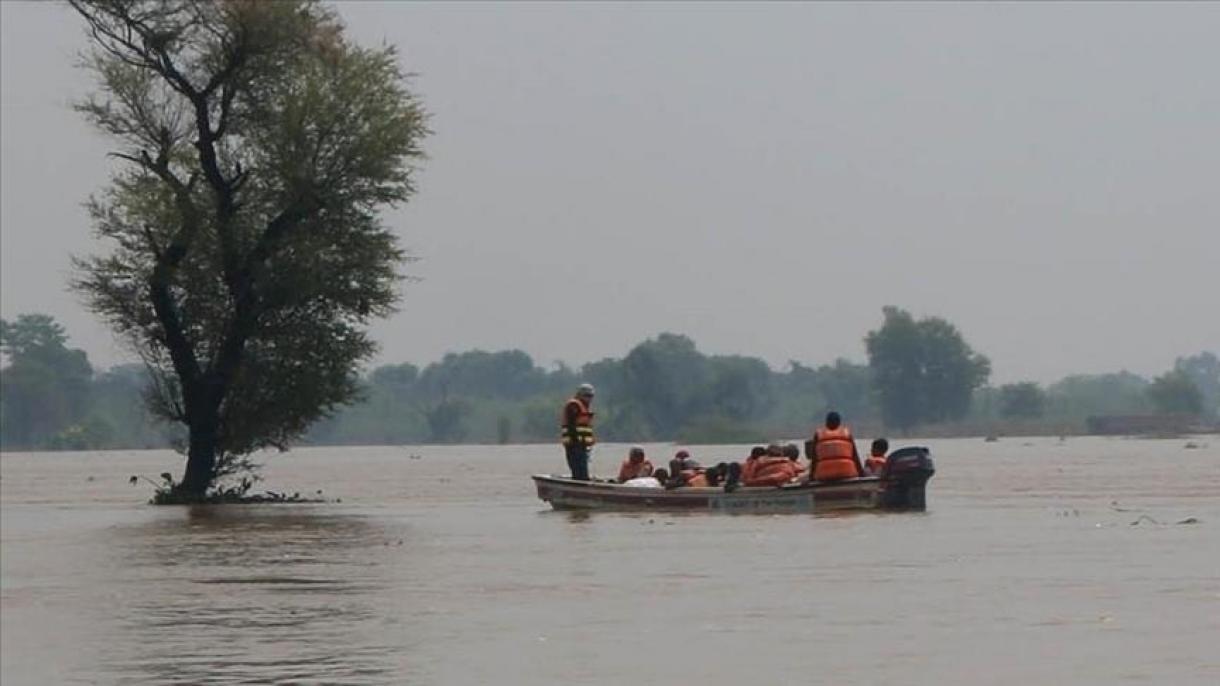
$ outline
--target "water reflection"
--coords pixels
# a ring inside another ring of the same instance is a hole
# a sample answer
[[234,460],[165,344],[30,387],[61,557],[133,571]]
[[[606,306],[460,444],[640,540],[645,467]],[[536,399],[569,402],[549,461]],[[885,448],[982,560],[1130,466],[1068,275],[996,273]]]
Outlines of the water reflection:
[[137,578],[120,594],[124,602],[114,610],[113,629],[124,638],[112,644],[128,648],[107,661],[119,681],[131,680],[167,684],[289,683],[388,683],[400,669],[382,629],[394,621],[377,602],[388,591],[381,569],[401,555],[404,531],[391,531],[362,517],[329,513],[322,508],[281,506],[201,507],[160,512],[148,523],[112,529],[108,547]]

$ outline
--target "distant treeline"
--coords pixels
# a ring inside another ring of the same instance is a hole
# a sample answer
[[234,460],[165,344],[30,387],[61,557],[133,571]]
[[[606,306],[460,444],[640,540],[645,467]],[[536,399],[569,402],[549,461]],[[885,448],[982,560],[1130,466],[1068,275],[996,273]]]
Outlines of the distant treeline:
[[[522,350],[456,352],[422,368],[406,363],[376,367],[362,378],[363,399],[313,426],[306,440],[313,445],[548,442],[557,441],[559,407],[581,381],[597,386],[596,406],[598,435],[605,441],[675,440],[693,443],[749,442],[806,435],[829,409],[839,410],[862,436],[885,433],[1081,433],[1090,415],[1176,414],[1214,421],[1220,406],[1220,361],[1212,351],[1178,359],[1174,367],[1152,381],[1128,372],[1069,376],[1046,387],[1032,382],[990,386],[988,359],[973,352],[952,325],[940,318],[916,320],[902,310],[886,308],[884,325],[866,336],[867,364],[844,360],[816,366],[793,361],[778,372],[756,357],[704,354],[685,336],[665,333],[636,345],[623,358],[607,358],[576,369],[563,366],[545,370]],[[46,315],[23,315],[11,322],[0,322],[0,345],[6,364],[0,371],[0,444],[6,449],[89,449],[165,447],[176,441],[176,429],[154,421],[142,401],[150,378],[140,364],[95,371],[82,350],[70,348],[62,327]]]

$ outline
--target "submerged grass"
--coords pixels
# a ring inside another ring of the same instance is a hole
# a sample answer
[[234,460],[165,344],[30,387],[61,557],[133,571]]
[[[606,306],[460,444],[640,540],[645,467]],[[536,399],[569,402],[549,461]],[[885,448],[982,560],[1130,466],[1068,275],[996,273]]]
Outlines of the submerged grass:
[[202,495],[187,492],[175,481],[170,473],[166,472],[160,474],[160,483],[141,475],[132,475],[128,481],[135,486],[141,479],[153,485],[154,493],[148,503],[156,505],[238,504],[291,504],[328,502],[322,497],[322,490],[317,490],[313,497],[296,492],[290,494],[286,492],[266,491],[252,494],[251,490],[259,478],[256,476],[244,477],[238,483],[227,486],[219,483]]

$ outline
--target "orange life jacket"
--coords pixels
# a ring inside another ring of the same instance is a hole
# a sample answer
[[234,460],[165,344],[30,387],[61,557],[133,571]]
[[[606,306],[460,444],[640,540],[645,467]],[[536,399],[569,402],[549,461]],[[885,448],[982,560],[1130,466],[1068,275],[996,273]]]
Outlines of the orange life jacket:
[[879,455],[873,454],[868,457],[865,462],[865,467],[870,474],[876,475],[880,474],[887,460],[884,454]]
[[[565,405],[561,417],[561,441],[564,446],[579,445],[587,448],[593,446],[596,442],[592,426],[594,413],[590,411],[588,405],[581,399],[573,396]],[[569,419],[575,416],[575,427],[568,426]]]
[[755,459],[747,461],[748,470],[743,468],[742,483],[747,486],[777,486],[787,482],[798,476],[801,472],[800,466],[787,457],[781,456],[762,456]]
[[653,465],[649,460],[645,459],[638,463],[632,463],[629,457],[623,460],[618,476],[618,481],[621,483],[633,478],[651,476],[653,472]]
[[740,476],[742,483],[747,483],[752,478],[758,464],[760,457],[748,457],[743,461]]
[[816,459],[814,473],[814,479],[818,481],[830,481],[860,477],[854,459],[854,440],[850,430],[842,424],[837,429],[819,428],[815,433],[815,451]]
[[688,487],[708,487],[709,485],[706,475],[703,471],[684,471],[681,473],[683,476],[685,481],[684,485]]

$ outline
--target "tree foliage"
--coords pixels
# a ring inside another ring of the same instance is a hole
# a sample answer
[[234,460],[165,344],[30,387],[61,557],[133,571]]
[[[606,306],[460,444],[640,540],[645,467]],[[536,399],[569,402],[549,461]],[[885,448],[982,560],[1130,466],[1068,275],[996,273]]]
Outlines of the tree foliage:
[[1196,415],[1202,412],[1204,405],[1203,395],[1187,373],[1179,369],[1174,369],[1156,378],[1148,387],[1146,392],[1153,406],[1160,412],[1172,414],[1189,414]]
[[21,314],[12,322],[0,319],[0,349],[10,362],[0,373],[0,438],[5,446],[30,447],[68,432],[83,421],[89,404],[93,371],[84,351],[66,347],[67,338],[62,327],[46,314]]
[[[705,385],[691,394],[695,400],[677,408],[661,408],[673,417],[671,425],[652,426],[643,411],[647,404],[625,386],[624,358],[607,358],[574,370],[561,365],[545,370],[521,350],[454,353],[422,368],[407,363],[380,365],[358,379],[359,399],[311,427],[305,439],[314,444],[406,445],[433,442],[443,443],[556,442],[560,407],[581,380],[597,384],[597,432],[603,441],[679,440],[690,443],[751,442],[803,435],[831,409],[839,410],[856,428],[874,426],[879,415],[870,395],[871,368],[844,359],[815,367],[792,361],[784,372],[770,369],[762,360],[750,357],[705,355],[693,348],[699,366],[706,367]],[[71,361],[85,358],[67,342],[61,327],[45,315],[26,315],[0,326],[7,366],[0,370],[0,415],[3,419],[0,439],[6,449],[84,449],[162,447],[172,438],[152,420],[141,399],[151,379],[144,365],[123,365],[99,372]],[[1089,416],[1145,414],[1158,409],[1151,400],[1153,384],[1135,374],[1072,375],[1043,389],[1031,382],[976,389],[970,420],[1017,419],[1034,431],[1041,426],[1058,433],[1075,424],[1082,431]],[[675,348],[690,350],[681,336],[664,337]],[[11,413],[13,407],[52,408],[42,412]],[[1180,359],[1174,370],[1182,371],[1182,360],[1209,359],[1203,355]],[[640,344],[651,348],[656,339]]]
[[1125,371],[1114,373],[1091,375],[1070,375],[1049,386],[1047,390],[1048,413],[1067,419],[1082,420],[1091,415],[1111,415],[1138,414],[1149,410],[1145,390],[1149,382],[1141,376]]
[[1030,382],[1022,382],[999,387],[999,412],[1002,417],[1014,419],[1035,419],[1043,416],[1046,404],[1046,395],[1037,383]]
[[1220,415],[1220,360],[1215,353],[1205,351],[1195,355],[1176,359],[1174,369],[1184,374],[1191,380],[1202,396],[1202,409],[1203,413],[1214,418]]
[[990,363],[987,358],[974,352],[954,325],[943,319],[934,316],[916,321],[908,312],[895,307],[885,307],[883,311],[884,321],[879,330],[869,332],[865,340],[874,383],[885,424],[906,430],[922,423],[937,422],[961,418],[969,410],[973,390],[985,383],[990,373]]
[[404,253],[378,216],[381,207],[406,201],[414,191],[412,174],[426,130],[424,111],[410,91],[392,48],[365,49],[347,42],[337,16],[312,0],[269,2],[214,2],[199,0],[70,0],[89,28],[93,48],[85,63],[98,80],[98,92],[77,106],[86,118],[118,144],[114,156],[124,163],[108,188],[88,205],[98,235],[114,246],[108,254],[77,259],[76,287],[88,304],[132,345],[152,371],[156,412],[186,428],[190,442],[183,491],[198,496],[240,456],[267,446],[283,447],[318,419],[354,397],[360,385],[353,369],[375,350],[365,331],[370,319],[392,312]]

